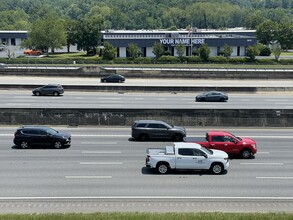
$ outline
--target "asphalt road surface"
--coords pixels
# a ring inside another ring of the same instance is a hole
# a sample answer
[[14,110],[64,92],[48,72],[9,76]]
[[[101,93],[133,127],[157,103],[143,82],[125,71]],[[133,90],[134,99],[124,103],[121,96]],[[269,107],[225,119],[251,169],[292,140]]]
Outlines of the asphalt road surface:
[[[207,172],[199,171],[178,171],[165,175],[159,175],[144,166],[147,147],[162,147],[172,144],[171,142],[137,142],[130,139],[130,127],[53,127],[72,134],[72,144],[70,148],[58,150],[37,148],[24,150],[15,148],[12,143],[15,127],[5,127],[0,127],[0,213],[63,212],[134,211],[156,211],[161,212],[200,211],[277,212],[281,211],[292,212],[293,208],[293,161],[292,129],[265,129],[233,128],[225,129],[239,136],[247,136],[256,140],[258,147],[258,152],[254,159],[245,159],[232,158],[227,172],[222,175],[213,175]],[[210,128],[197,128],[187,127],[188,136],[203,136]]]
[[130,109],[135,109],[139,108],[146,109],[209,109],[274,109],[293,109],[293,93],[277,93],[237,94],[235,93],[229,94],[229,100],[226,102],[195,102],[196,93],[168,93],[159,94],[153,93],[123,93],[73,92],[65,91],[64,95],[58,97],[50,96],[33,96],[31,90],[0,90],[0,108],[88,108],[97,108]]

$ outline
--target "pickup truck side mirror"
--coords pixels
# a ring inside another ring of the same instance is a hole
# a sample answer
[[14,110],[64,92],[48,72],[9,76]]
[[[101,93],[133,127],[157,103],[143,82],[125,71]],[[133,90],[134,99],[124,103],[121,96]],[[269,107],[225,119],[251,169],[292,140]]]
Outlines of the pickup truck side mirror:
[[206,158],[208,158],[208,155],[205,153],[203,156]]

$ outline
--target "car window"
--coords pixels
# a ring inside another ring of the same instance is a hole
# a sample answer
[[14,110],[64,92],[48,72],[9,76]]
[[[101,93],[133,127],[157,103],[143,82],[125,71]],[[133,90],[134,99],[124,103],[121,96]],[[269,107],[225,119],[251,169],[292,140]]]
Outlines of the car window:
[[182,148],[178,149],[178,153],[181,155],[186,156],[193,156],[193,149],[189,149]]
[[150,123],[150,125],[149,123],[147,127],[150,128],[162,128],[160,127],[161,125],[162,124]]
[[144,123],[140,123],[135,126],[133,127],[144,127],[148,124]]
[[212,136],[212,142],[224,142],[224,136]]
[[204,156],[204,152],[200,151],[202,150],[197,149],[193,149],[193,155],[196,156]]
[[39,131],[41,135],[47,135],[47,132],[42,130]]
[[35,129],[31,129],[33,130],[28,130],[28,133],[31,134],[35,135],[39,135],[39,131]]

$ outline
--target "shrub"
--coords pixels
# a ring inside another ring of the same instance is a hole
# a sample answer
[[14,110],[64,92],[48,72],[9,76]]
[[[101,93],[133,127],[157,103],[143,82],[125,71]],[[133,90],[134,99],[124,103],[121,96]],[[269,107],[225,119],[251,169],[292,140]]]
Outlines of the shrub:
[[209,62],[214,63],[227,63],[227,58],[223,56],[215,56],[213,57],[209,57]]
[[271,49],[268,47],[264,47],[260,50],[260,54],[258,55],[263,56],[270,56],[271,54]]
[[136,63],[149,64],[153,63],[153,58],[147,57],[139,57],[135,59],[134,62]]
[[178,57],[170,56],[161,56],[161,57],[157,59],[157,63],[180,63],[180,59]]
[[198,63],[202,62],[199,56],[190,56],[192,57],[187,57],[187,62],[190,63]]

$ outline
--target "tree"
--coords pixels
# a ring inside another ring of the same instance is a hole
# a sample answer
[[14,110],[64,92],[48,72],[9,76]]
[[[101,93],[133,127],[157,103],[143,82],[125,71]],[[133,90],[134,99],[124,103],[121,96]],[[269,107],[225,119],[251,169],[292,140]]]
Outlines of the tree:
[[108,42],[104,42],[104,49],[102,51],[102,55],[103,59],[108,60],[110,60],[114,59],[117,53],[116,48]]
[[157,59],[163,55],[164,53],[164,49],[163,45],[158,42],[157,42],[153,45],[153,49],[152,51],[155,55]]
[[225,44],[223,48],[223,53],[224,57],[230,57],[233,51],[232,47],[229,45]]
[[259,56],[259,50],[257,45],[253,45],[255,46],[250,46],[248,47],[246,53],[247,51],[247,56],[249,57],[250,61],[255,61],[255,58],[258,54]]
[[184,45],[180,43],[180,44],[177,45],[176,48],[177,53],[180,59],[182,59],[183,55],[185,51],[185,46]]
[[281,52],[281,48],[280,44],[276,42],[277,43],[273,43],[272,46],[272,53],[274,54],[276,62],[277,60],[278,62]]
[[293,47],[293,27],[292,23],[282,23],[278,25],[278,32],[277,30],[278,36],[277,34],[277,39],[280,44],[281,48],[286,50],[287,51],[288,49]]
[[128,45],[127,50],[129,56],[133,59],[137,58],[140,52],[141,52],[140,49],[139,49],[137,44],[133,43],[132,43]]
[[210,50],[207,44],[202,44],[199,49],[199,55],[202,61],[207,62],[209,59]]
[[262,43],[266,45],[268,45],[272,42],[276,40],[277,30],[278,27],[276,23],[270,20],[269,20],[264,21],[264,22],[257,26],[256,33],[257,39],[258,39],[260,43]]
[[77,49],[79,50],[83,50],[87,52],[87,55],[96,54],[96,48],[100,43],[100,33],[103,28],[103,20],[101,17],[97,16],[87,17],[87,16],[78,20],[75,26],[74,32],[75,36],[75,41],[77,45]]
[[66,19],[64,22],[66,34],[66,39],[67,51],[69,54],[70,50],[70,45],[75,45],[76,42],[75,37],[76,36],[75,32],[75,28],[76,22],[74,20],[70,19]]
[[66,36],[63,24],[63,21],[58,17],[56,13],[51,13],[46,17],[42,19],[40,19],[34,22],[32,28],[31,32],[28,33],[28,39],[27,39],[22,43],[22,47],[25,47],[33,49],[37,49],[41,50],[47,54],[50,47],[53,53],[55,48],[56,49],[61,49],[66,43]]

